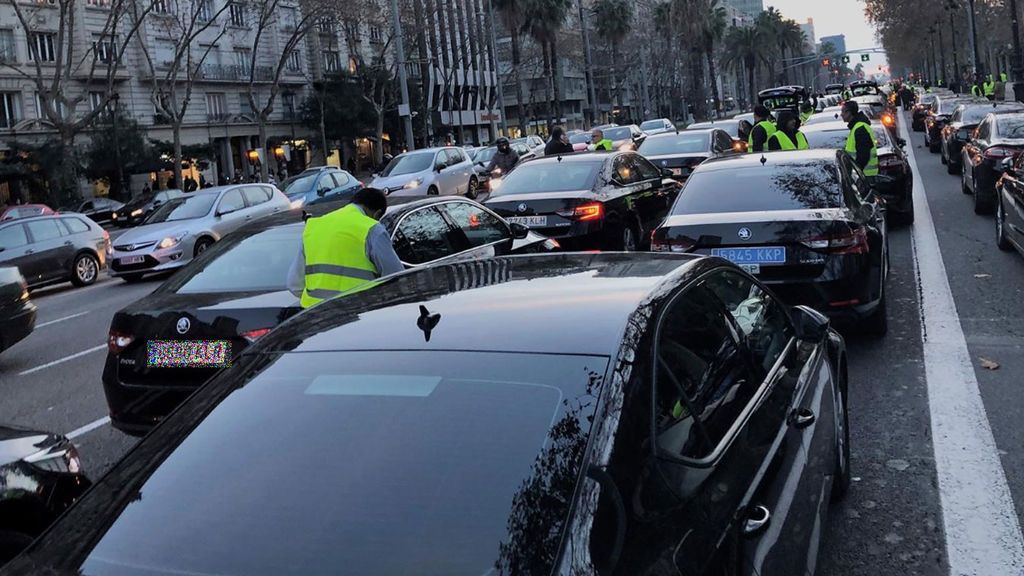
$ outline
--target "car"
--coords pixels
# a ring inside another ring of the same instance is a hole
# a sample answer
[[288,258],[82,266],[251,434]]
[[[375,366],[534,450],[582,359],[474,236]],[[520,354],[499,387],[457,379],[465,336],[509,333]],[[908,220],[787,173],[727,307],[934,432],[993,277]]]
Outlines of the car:
[[512,139],[510,141],[511,144],[521,144],[525,146],[530,150],[545,146],[545,142],[541,136],[535,134],[533,135],[529,135],[525,137]]
[[636,124],[630,125],[611,127],[603,130],[604,138],[612,141],[613,149],[618,150],[634,150],[641,145],[647,136]]
[[1001,250],[1006,251],[1015,250],[1024,255],[1024,155],[1002,159],[1002,177],[997,181],[996,188],[996,214],[995,214],[997,247]]
[[[115,313],[111,321],[102,380],[113,427],[138,436],[147,432],[198,387],[274,327],[301,310],[298,298],[286,289],[289,270],[302,244],[302,211],[291,211],[255,222],[226,237],[167,280],[152,293]],[[392,202],[381,222],[391,234],[397,254],[408,269],[452,261],[476,261],[500,255],[553,251],[559,244],[517,225],[507,223],[486,207],[463,197],[401,197]],[[205,360],[188,366],[154,359],[153,352],[168,347],[203,352]],[[344,201],[309,206],[310,215],[321,215],[345,205]]]
[[16,267],[0,267],[0,353],[28,336],[34,329],[37,313],[37,307],[30,301],[27,281]]
[[65,436],[6,425],[0,425],[0,488],[0,550],[0,568],[25,548],[68,508],[92,485],[84,472],[75,446]]
[[382,190],[392,196],[456,195],[464,195],[469,198],[475,198],[480,189],[479,180],[474,168],[474,161],[470,159],[461,148],[450,146],[422,149],[401,154],[392,159],[382,172],[374,177],[371,186]]
[[73,212],[82,214],[88,217],[95,222],[102,224],[112,222],[113,213],[121,208],[125,205],[118,201],[104,197],[96,197],[84,201],[73,207],[67,210],[61,210],[61,212]]
[[485,204],[508,221],[522,224],[547,237],[556,239],[567,250],[639,250],[646,246],[650,233],[667,213],[680,188],[671,171],[661,169],[637,153],[628,151],[615,151],[608,153],[589,153],[540,158],[519,166],[498,183],[492,182],[492,192]]
[[670,170],[676,180],[684,181],[696,166],[708,159],[740,153],[741,151],[729,134],[722,129],[707,129],[665,133],[649,136],[639,148],[637,152],[649,160],[657,167]]
[[289,200],[291,208],[298,208],[307,205],[338,200],[343,196],[351,196],[363,187],[362,183],[348,172],[332,166],[325,166],[307,169],[284,182],[282,190]]
[[111,254],[111,275],[132,283],[138,281],[148,274],[171,271],[185,265],[227,234],[255,219],[288,210],[289,198],[273,185],[254,183],[212,187],[170,200],[149,216],[144,224],[118,237]]
[[931,109],[931,105],[935,102],[939,95],[934,93],[919,94],[917,101],[914,105],[911,112],[912,116],[912,122],[911,126],[913,131],[917,132],[921,132],[925,131],[925,119]]
[[0,222],[0,266],[13,266],[18,268],[30,288],[36,289],[47,285],[69,281],[79,287],[93,284],[106,264],[110,241],[109,233],[85,216],[73,214],[57,214]]
[[997,102],[980,101],[960,105],[955,109],[948,122],[942,131],[940,142],[940,154],[949,174],[959,174],[962,169],[961,156],[963,145],[970,137],[976,127],[989,113],[1000,114],[1005,113],[1024,112],[1024,104],[1016,102]]
[[868,96],[884,96],[884,92],[879,87],[877,82],[872,80],[859,80],[849,83],[849,90],[854,98]]
[[[841,115],[842,109],[841,105],[832,107],[827,107],[811,116],[807,121],[801,123],[801,129],[813,125],[827,123],[832,123],[843,120]],[[872,107],[867,107],[858,110],[866,115],[869,119],[881,121],[881,115]]]
[[686,127],[686,130],[703,130],[715,128],[725,130],[733,140],[734,145],[738,145],[737,151],[745,152],[747,148],[747,140],[753,127],[751,122],[737,117],[737,118],[695,123]]
[[9,206],[0,212],[0,221],[4,221],[29,217],[55,214],[54,210],[43,204],[23,204],[17,205]]
[[953,113],[959,105],[974,102],[979,102],[976,98],[970,97],[937,95],[925,117],[924,146],[932,153],[939,153],[941,149],[941,133]]
[[161,206],[171,200],[183,196],[184,192],[179,189],[168,189],[166,190],[155,190],[138,196],[130,200],[111,214],[112,222],[121,227],[135,226],[141,223],[153,212]]
[[[100,479],[85,497],[7,568],[9,574],[100,574],[145,571],[156,574],[323,574],[345,567],[351,574],[806,574],[813,566],[829,511],[828,500],[841,500],[851,482],[847,355],[843,338],[813,309],[785,307],[764,285],[721,259],[652,254],[558,254],[513,257],[429,267],[383,280],[373,289],[330,300],[289,319],[199,390]],[[740,548],[756,561],[732,572]]]
[[569,136],[569,141],[572,145],[574,150],[578,152],[587,150],[588,146],[592,143],[592,136],[591,132],[583,132],[575,134]]
[[641,123],[639,127],[641,130],[649,136],[666,132],[673,132],[677,130],[675,125],[668,118],[659,118],[661,119],[648,120]]
[[[887,218],[907,224],[913,223],[915,213],[912,193],[913,185],[913,173],[909,159],[903,149],[906,143],[903,139],[894,137],[886,127],[872,123],[871,127],[876,139],[879,164],[879,176],[873,179],[869,178],[873,187],[885,202]],[[805,136],[811,149],[825,149],[844,150],[850,130],[846,123],[840,122],[816,124],[803,130]]]
[[795,114],[799,114],[802,103],[810,102],[810,94],[809,90],[801,86],[781,86],[763,90],[757,93],[758,102],[766,107],[771,111],[776,112],[786,109],[791,111]]
[[996,193],[995,186],[1002,173],[1004,158],[1012,158],[1024,150],[1024,113],[989,114],[980,123],[969,141],[964,144],[961,153],[962,172],[961,177],[961,186],[963,193],[973,195],[975,214],[990,214],[996,210]]
[[825,95],[841,95],[847,87],[841,83],[833,83],[825,85]]
[[880,336],[887,332],[886,282],[888,273],[888,237],[883,204],[849,154],[841,150],[812,150],[775,152],[709,160],[695,169],[662,225],[652,235],[652,251],[710,254],[732,260],[770,286],[789,305],[809,305],[841,323],[855,324],[869,334]]

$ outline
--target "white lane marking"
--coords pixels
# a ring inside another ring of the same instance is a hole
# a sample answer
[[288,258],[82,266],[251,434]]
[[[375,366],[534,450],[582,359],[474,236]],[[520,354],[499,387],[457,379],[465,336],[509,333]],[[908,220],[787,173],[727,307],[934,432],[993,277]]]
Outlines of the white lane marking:
[[[920,298],[923,348],[933,443],[950,573],[955,576],[1008,574],[1020,574],[1024,566],[1024,540],[1016,511],[981,396],[978,383],[950,287],[921,175],[912,145],[906,149],[915,170],[913,194],[917,217],[912,233],[915,267]],[[904,116],[900,129],[907,142],[912,142]]]
[[110,423],[110,417],[106,416],[83,426],[64,435],[68,438],[72,440],[89,432]]
[[97,351],[108,348],[106,343],[98,346],[85,350],[33,368],[21,372],[17,375],[22,376],[37,372],[45,369]]
[[85,315],[89,313],[89,311],[86,311],[53,320],[38,324],[34,325],[36,329],[47,326],[78,317]]

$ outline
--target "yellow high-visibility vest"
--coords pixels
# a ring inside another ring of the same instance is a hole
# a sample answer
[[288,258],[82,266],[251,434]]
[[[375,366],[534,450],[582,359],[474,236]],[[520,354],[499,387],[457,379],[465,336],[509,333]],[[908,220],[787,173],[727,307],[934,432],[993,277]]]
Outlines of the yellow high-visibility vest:
[[351,204],[323,216],[309,219],[303,232],[303,250],[305,258],[305,285],[300,301],[303,308],[307,308],[323,300],[357,287],[378,277],[380,272],[366,254],[367,239],[370,231],[378,222],[366,216],[358,206]]

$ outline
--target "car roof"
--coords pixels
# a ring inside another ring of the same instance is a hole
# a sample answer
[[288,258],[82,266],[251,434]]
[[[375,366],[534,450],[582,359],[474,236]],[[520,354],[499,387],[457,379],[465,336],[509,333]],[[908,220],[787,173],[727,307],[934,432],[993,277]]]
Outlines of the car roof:
[[[640,308],[679,284],[685,272],[714,265],[715,261],[691,255],[602,253],[554,253],[541,255],[511,256],[417,268],[381,280],[372,288],[329,300],[305,311],[280,325],[259,347],[262,352],[286,351],[391,350],[452,350],[616,356],[630,317]],[[424,310],[440,317],[427,339],[418,322]],[[345,325],[358,322],[356,330]]]
[[[838,152],[830,149],[812,149],[810,150],[766,152],[721,157],[710,159],[700,164],[695,171],[705,172],[714,171],[744,169],[761,169],[762,167],[784,165],[795,166],[810,163],[836,160]],[[766,161],[762,164],[762,156]]]
[[4,220],[0,221],[0,227],[15,223],[24,223],[39,220],[43,220],[64,217],[80,217],[88,219],[85,215],[77,212],[56,212],[58,213],[45,214]]
[[583,151],[558,155],[542,156],[530,160],[528,164],[531,165],[556,162],[567,163],[565,162],[580,163],[592,163],[603,162],[618,155],[633,152],[627,151],[612,151],[604,152]]
[[708,126],[708,127],[689,128],[685,130],[662,132],[663,133],[649,135],[647,139],[652,140],[674,137],[678,135],[695,134],[701,134],[708,135],[716,131],[721,131],[721,128]]

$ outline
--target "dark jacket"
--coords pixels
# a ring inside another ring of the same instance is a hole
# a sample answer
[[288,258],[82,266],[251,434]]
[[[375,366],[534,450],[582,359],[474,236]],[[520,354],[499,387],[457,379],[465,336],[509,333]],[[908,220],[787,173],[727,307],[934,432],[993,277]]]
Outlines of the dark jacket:
[[495,153],[487,167],[488,172],[492,171],[496,168],[499,168],[503,174],[507,173],[515,167],[519,160],[519,155],[514,149],[510,149],[508,153],[504,153],[499,150]]
[[572,143],[563,142],[559,139],[553,138],[546,144],[544,151],[544,155],[547,156],[572,153],[574,151]]
[[766,144],[768,139],[768,135],[766,131],[759,123],[756,123],[751,132],[753,146],[750,151],[753,152],[762,152],[767,150]]
[[[862,130],[855,132],[855,141],[856,151],[855,162],[862,170],[867,166],[870,160],[870,152],[874,145],[871,135],[867,131]],[[862,122],[870,125],[871,121],[863,112],[859,112],[848,125],[848,128],[852,130],[857,123]]]

